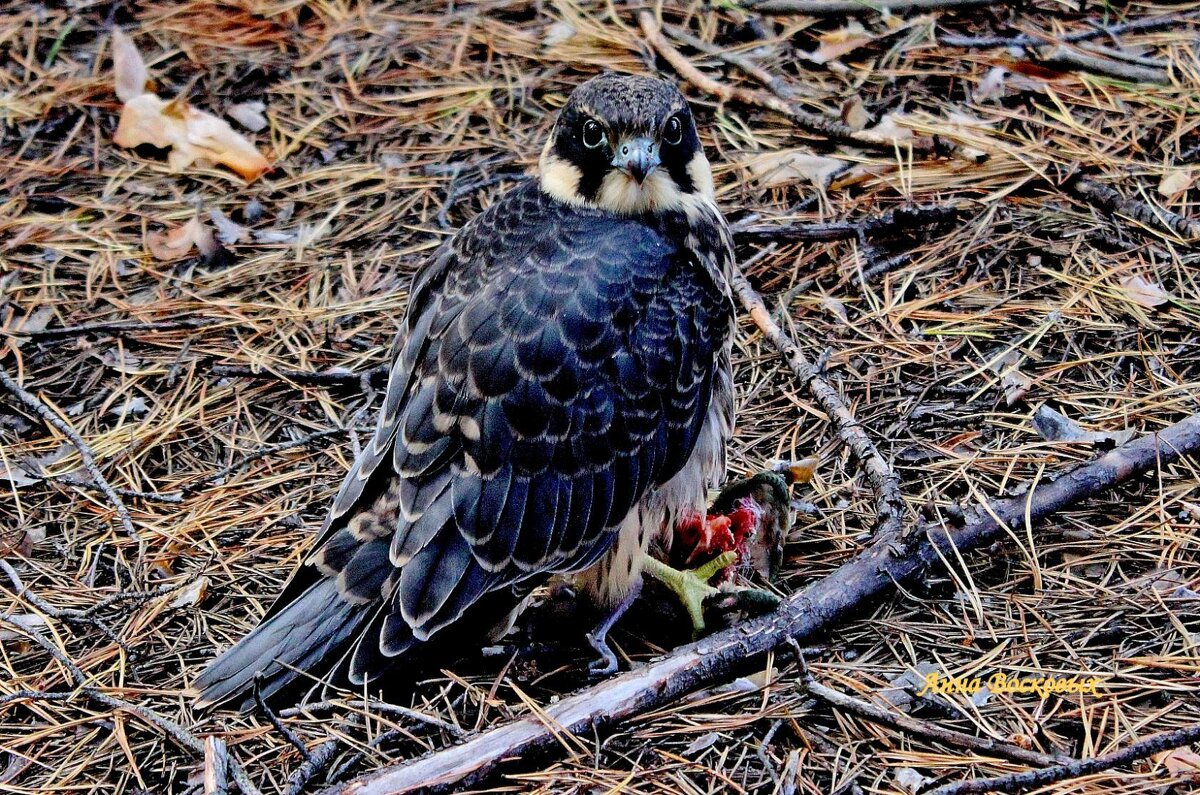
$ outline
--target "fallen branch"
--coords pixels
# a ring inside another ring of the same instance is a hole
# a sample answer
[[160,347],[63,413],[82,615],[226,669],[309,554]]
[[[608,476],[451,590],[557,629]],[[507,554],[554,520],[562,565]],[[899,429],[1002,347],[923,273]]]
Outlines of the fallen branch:
[[805,675],[804,682],[806,692],[836,708],[908,733],[932,739],[954,747],[966,748],[990,756],[1004,758],[1024,764],[1044,767],[1074,761],[1062,754],[1049,755],[1021,748],[1015,745],[942,727],[917,719],[905,714],[887,710],[820,684],[810,675]]
[[699,38],[682,28],[670,26],[664,27],[671,37],[704,54],[710,56],[738,69],[761,84],[773,94],[786,102],[793,100],[798,93],[797,89],[780,77],[770,72],[745,56]]
[[3,333],[39,341],[60,339],[91,334],[107,334],[118,335],[188,329],[197,329],[215,325],[214,321],[200,318],[179,318],[159,321],[144,321],[128,320],[100,322],[63,327],[42,329],[33,331],[7,331]]
[[1089,775],[1107,770],[1169,750],[1200,741],[1200,724],[1154,735],[1134,743],[1120,750],[1097,758],[1075,761],[1055,767],[989,778],[960,781],[942,786],[930,791],[927,795],[965,795],[995,792],[1012,793],[1043,785]]
[[1111,57],[1107,57],[1102,53],[1082,49],[1059,46],[1043,56],[1036,58],[1035,62],[1052,68],[1082,71],[1137,83],[1170,84],[1170,74],[1165,65],[1146,65],[1125,62]]
[[797,127],[833,140],[860,146],[892,150],[899,145],[921,150],[923,143],[917,139],[906,139],[902,143],[890,137],[877,136],[865,131],[858,131],[841,122],[804,111],[777,96],[723,83],[703,73],[666,38],[652,13],[643,10],[639,15],[639,24],[647,43],[673,67],[685,81],[722,101],[733,101],[777,112],[788,117]]
[[302,385],[355,387],[365,392],[368,387],[379,387],[385,385],[390,365],[380,365],[363,372],[357,372],[343,368],[333,368],[322,371],[254,369],[248,366],[234,365],[214,365],[207,371],[212,375],[220,377],[237,377],[286,382]]
[[733,233],[739,242],[790,241],[818,241],[822,242],[857,239],[863,236],[911,232],[913,228],[951,223],[957,219],[963,210],[957,205],[944,204],[919,207],[902,207],[891,210],[879,216],[866,218],[855,221],[842,221],[784,224],[746,224],[733,226]]
[[134,527],[129,513],[121,497],[104,476],[97,465],[93,451],[77,432],[34,394],[26,390],[0,368],[0,384],[22,404],[32,411],[46,423],[67,437],[79,453],[83,466],[115,511],[127,536],[140,544],[143,540]]
[[1193,241],[1200,240],[1200,221],[1186,218],[1164,209],[1152,206],[1145,202],[1124,197],[1116,190],[1086,177],[1076,176],[1065,182],[1064,189],[1070,194],[1111,214],[1125,215],[1141,224],[1170,232],[1186,240]]
[[942,45],[963,48],[999,48],[1035,46],[1054,42],[1067,43],[1076,43],[1102,37],[1115,37],[1128,33],[1153,31],[1172,28],[1195,18],[1195,13],[1138,19],[1112,25],[1099,25],[1060,36],[1056,38],[1048,34],[1036,35],[1028,33],[1010,36],[974,37],[954,35],[946,35],[938,37],[938,43]]
[[716,682],[791,639],[802,642],[838,624],[945,560],[992,543],[1006,535],[1006,528],[1035,523],[1142,474],[1200,452],[1200,414],[1157,432],[1141,437],[1049,482],[1033,484],[1027,493],[965,510],[958,526],[922,523],[910,549],[901,557],[883,538],[829,575],[814,582],[785,601],[776,613],[746,622],[676,650],[655,661],[580,692],[534,714],[490,729],[463,743],[420,758],[377,771],[326,792],[347,795],[396,795],[453,790],[485,778],[506,760],[527,758],[560,747],[562,733],[591,736],[593,731],[676,701],[683,695]]
[[750,0],[746,6],[758,12],[770,14],[800,14],[814,16],[852,15],[888,12],[893,13],[914,10],[942,10],[996,4],[991,0]]

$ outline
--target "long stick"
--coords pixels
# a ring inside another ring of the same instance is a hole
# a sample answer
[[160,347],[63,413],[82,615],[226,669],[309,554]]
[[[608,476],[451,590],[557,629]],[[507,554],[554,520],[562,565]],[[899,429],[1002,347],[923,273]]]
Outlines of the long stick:
[[1093,774],[1146,758],[1160,752],[1173,749],[1200,741],[1200,724],[1150,736],[1109,754],[1091,759],[1073,761],[1060,766],[990,778],[966,780],[946,785],[930,791],[928,795],[966,795],[995,792],[1012,793],[1051,783]]
[[326,792],[344,795],[401,795],[406,793],[446,791],[467,786],[493,773],[504,761],[552,753],[564,732],[591,737],[593,731],[673,702],[687,693],[723,680],[790,639],[802,642],[837,625],[940,563],[942,556],[971,551],[1005,536],[1005,527],[1022,527],[1027,516],[1032,524],[1143,474],[1200,452],[1200,414],[1181,421],[1157,433],[1145,435],[1049,482],[1036,483],[1027,494],[997,500],[965,511],[960,525],[921,524],[910,549],[898,556],[889,543],[876,543],[858,556],[786,600],[777,612],[739,625],[676,650],[654,662],[577,693],[540,712],[490,729],[463,743],[402,764],[386,767]]

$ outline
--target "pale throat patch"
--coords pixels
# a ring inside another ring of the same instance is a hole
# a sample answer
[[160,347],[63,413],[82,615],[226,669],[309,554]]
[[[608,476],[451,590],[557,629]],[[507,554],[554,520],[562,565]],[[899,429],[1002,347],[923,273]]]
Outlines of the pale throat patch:
[[588,201],[578,192],[582,174],[577,167],[554,154],[548,141],[539,161],[540,185],[547,194],[566,203],[596,207],[624,215],[632,215],[646,212],[687,211],[699,196],[711,202],[714,195],[713,179],[707,159],[702,152],[697,152],[686,167],[695,189],[693,194],[683,194],[665,168],[659,168],[640,185],[626,174],[615,169],[606,174],[594,201]]

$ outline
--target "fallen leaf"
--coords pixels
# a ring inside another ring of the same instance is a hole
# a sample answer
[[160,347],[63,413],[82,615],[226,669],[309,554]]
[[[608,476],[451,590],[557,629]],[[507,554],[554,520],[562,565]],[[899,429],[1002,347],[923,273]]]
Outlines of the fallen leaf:
[[167,261],[178,259],[188,256],[194,247],[204,256],[210,256],[217,248],[211,229],[202,224],[196,216],[186,223],[167,232],[150,232],[146,239],[146,245],[151,254],[157,259]]
[[574,37],[577,33],[576,28],[569,22],[564,20],[560,20],[548,26],[545,31],[542,42],[543,46],[550,48],[567,41]]
[[266,107],[262,101],[249,101],[232,105],[227,109],[226,114],[243,127],[253,132],[258,132],[266,128],[269,122],[264,114]]
[[683,754],[689,756],[696,754],[712,746],[719,740],[721,735],[717,732],[709,732],[697,738],[684,749]]
[[27,558],[33,553],[34,545],[45,538],[45,528],[39,524],[24,528],[19,527],[9,531],[0,529],[0,558],[14,555],[18,557]]
[[900,791],[914,795],[924,790],[931,779],[923,775],[913,768],[907,767],[901,767],[896,770],[894,774],[895,782]]
[[1011,406],[1024,399],[1033,384],[1033,380],[1018,369],[1025,359],[1016,351],[1011,351],[991,365],[993,372],[1000,376],[1000,384],[1004,392],[1006,405]]
[[246,228],[234,222],[218,209],[214,208],[210,212],[210,217],[216,229],[216,238],[223,244],[230,245],[238,242],[245,236]]
[[837,30],[822,34],[818,38],[820,43],[818,47],[806,55],[807,59],[818,64],[823,64],[846,55],[872,41],[875,37],[857,22],[852,22],[846,26]]
[[5,459],[0,459],[0,482],[6,482],[7,488],[19,488],[37,483],[38,479],[31,477],[29,471],[14,462],[6,463]]
[[774,461],[770,469],[774,472],[779,472],[790,483],[811,483],[817,472],[817,456],[811,455],[806,458],[795,461]]
[[853,130],[861,130],[865,128],[870,121],[870,117],[866,109],[860,96],[854,95],[844,102],[840,113],[843,122]]
[[1009,74],[1008,70],[1000,66],[993,66],[979,83],[973,93],[972,98],[975,102],[981,102],[998,97],[1004,94],[1006,80]]
[[120,28],[114,28],[112,38],[112,52],[115,93],[123,102],[127,102],[147,92],[147,87],[150,82],[150,76],[147,66],[130,38]]
[[177,593],[174,599],[168,605],[169,608],[182,608],[196,606],[203,600],[207,592],[209,582],[207,577],[201,576]]
[[1120,283],[1124,290],[1125,295],[1128,299],[1141,306],[1148,308],[1154,308],[1169,302],[1172,298],[1161,286],[1139,275],[1122,278]]
[[1043,403],[1035,412],[1032,421],[1035,430],[1045,441],[1079,442],[1096,444],[1101,443],[1122,444],[1130,439],[1135,433],[1134,429],[1127,429],[1109,432],[1095,432],[1086,430],[1076,422]]
[[806,180],[819,188],[825,187],[833,176],[847,168],[847,164],[840,159],[813,154],[803,149],[789,149],[764,153],[748,159],[745,164],[762,187],[774,187]]
[[27,633],[39,633],[48,626],[44,617],[34,614],[17,614],[4,616],[5,621],[19,629],[10,629],[6,626],[0,626],[0,641],[26,638]]
[[1161,753],[1153,757],[1154,761],[1164,765],[1171,777],[1184,778],[1193,781],[1200,780],[1200,755],[1186,747],[1182,747]]
[[1191,171],[1184,169],[1172,169],[1165,173],[1161,179],[1158,188],[1160,194],[1168,198],[1173,198],[1190,188],[1195,181],[1196,175]]
[[907,115],[901,112],[892,112],[884,115],[877,124],[865,131],[876,139],[900,142],[913,139],[917,136],[912,129],[901,123],[907,119]]
[[829,313],[835,316],[844,324],[849,325],[850,323],[847,311],[843,302],[836,298],[831,296],[826,296],[821,299],[820,303],[823,309]]
[[196,109],[181,98],[168,101],[151,94],[143,94],[125,102],[114,140],[120,147],[131,148],[144,144],[150,144],[159,148],[169,148],[168,163],[173,171],[179,171],[195,163],[202,165],[219,164],[230,168],[248,181],[253,181],[270,167],[268,162],[249,141],[233,130],[228,123],[208,113]]

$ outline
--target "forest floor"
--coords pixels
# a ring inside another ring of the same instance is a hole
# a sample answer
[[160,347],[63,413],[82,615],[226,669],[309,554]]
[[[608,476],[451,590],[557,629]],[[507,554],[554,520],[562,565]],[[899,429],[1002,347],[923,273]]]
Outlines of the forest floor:
[[[420,755],[578,689],[587,647],[560,622],[536,622],[517,637],[550,650],[473,656],[418,685],[400,712],[346,698],[280,718],[301,746],[328,756],[310,778],[301,751],[262,714],[196,713],[187,688],[206,662],[252,627],[298,561],[374,418],[377,380],[361,376],[386,361],[412,275],[446,236],[533,169],[555,111],[574,86],[602,69],[655,74],[679,83],[692,102],[742,261],[774,244],[746,273],[803,351],[823,369],[898,475],[912,517],[1015,492],[1125,440],[1200,411],[1200,228],[1200,99],[1200,4],[968,4],[946,0],[940,9],[805,15],[802,1],[649,7],[693,74],[649,47],[636,5],[562,2],[164,2],[8,4],[0,16],[0,732],[0,792],[217,792],[222,752],[262,792],[312,791],[387,763]],[[1200,474],[1192,461],[1125,486],[936,573],[825,637],[805,655],[816,681],[899,714],[1048,754],[1095,757],[1157,732],[1200,722]],[[794,655],[772,655],[735,683],[653,712],[486,782],[507,791],[603,793],[901,793],[1026,766],[861,719],[808,693]],[[778,592],[786,594],[830,571],[862,549],[877,518],[870,490],[821,411],[752,323],[743,318],[734,350],[740,421],[730,449],[731,477],[782,459],[819,458],[814,479],[793,495],[814,507],[790,532]],[[160,147],[114,143],[123,104],[113,91],[114,24],[130,36],[170,112],[230,117],[243,174]],[[1195,792],[1200,755],[1184,748],[1038,790],[1057,794]],[[917,695],[929,672],[955,677],[1097,677],[1095,694],[1008,693],[994,684],[960,693]],[[634,615],[613,634],[626,665],[688,640],[682,619],[669,626]],[[919,208],[902,223],[873,223],[897,208]],[[255,148],[272,166],[257,176]]]

